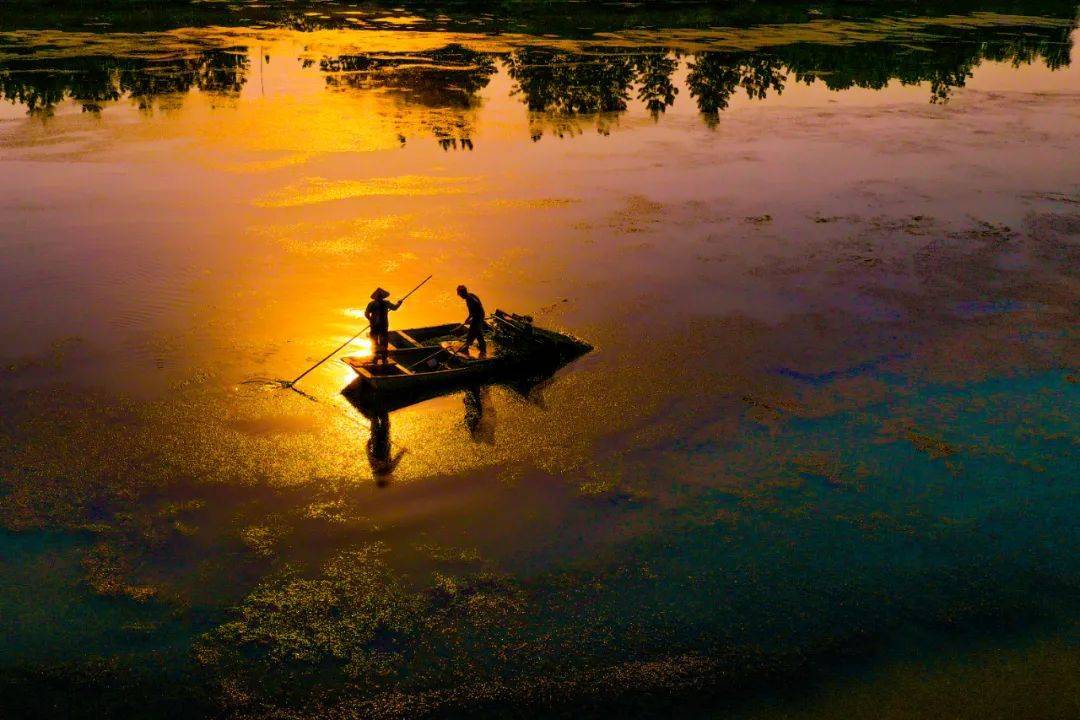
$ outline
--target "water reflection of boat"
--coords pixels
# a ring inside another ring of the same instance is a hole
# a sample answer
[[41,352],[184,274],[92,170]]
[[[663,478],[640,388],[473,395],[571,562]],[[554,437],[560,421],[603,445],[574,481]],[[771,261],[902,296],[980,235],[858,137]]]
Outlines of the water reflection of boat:
[[389,362],[376,364],[368,357],[347,357],[342,360],[353,368],[358,377],[343,392],[367,406],[393,409],[465,387],[500,382],[534,382],[548,378],[562,366],[591,350],[591,346],[571,336],[533,326],[531,318],[500,311],[491,316],[492,326],[488,332],[489,356],[480,357],[474,351],[467,356],[454,351],[461,343],[454,333],[460,326],[450,324],[390,332]]

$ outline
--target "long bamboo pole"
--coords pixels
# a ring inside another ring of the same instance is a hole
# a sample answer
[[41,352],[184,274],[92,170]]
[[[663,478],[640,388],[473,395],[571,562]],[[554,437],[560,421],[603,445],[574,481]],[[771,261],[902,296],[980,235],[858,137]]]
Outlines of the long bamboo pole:
[[[351,343],[369,328],[370,323],[353,336],[336,348],[329,354],[307,369],[294,379],[283,383],[283,387],[288,388],[292,388],[304,377],[312,371],[331,358]],[[434,275],[429,275],[401,299],[398,304],[402,303],[431,279]]]

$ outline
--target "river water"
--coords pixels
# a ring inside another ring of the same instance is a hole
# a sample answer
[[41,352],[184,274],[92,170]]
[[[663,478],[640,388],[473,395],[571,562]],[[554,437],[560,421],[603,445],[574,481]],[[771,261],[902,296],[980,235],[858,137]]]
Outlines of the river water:
[[[0,14],[0,631],[0,695],[14,715],[334,717],[668,714],[762,717],[1075,717],[1078,549],[1076,312],[1080,298],[1080,69],[1074,59],[1077,7],[1066,3],[886,10],[791,8],[725,14],[690,4],[673,11],[556,9],[523,18],[452,9],[271,5],[165,13]],[[429,274],[435,277],[391,317],[397,329],[457,321],[466,313],[453,288],[464,282],[486,302],[587,340],[595,349],[535,389],[496,386],[445,396],[389,414],[390,464],[374,456],[370,421],[339,393],[354,373],[335,358],[304,378],[297,394],[257,380],[293,377],[357,331],[374,286],[400,296]]]

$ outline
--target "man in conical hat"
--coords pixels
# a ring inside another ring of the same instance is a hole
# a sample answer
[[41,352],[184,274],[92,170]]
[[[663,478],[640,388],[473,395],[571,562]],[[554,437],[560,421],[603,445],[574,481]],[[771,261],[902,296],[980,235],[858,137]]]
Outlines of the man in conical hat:
[[394,303],[388,301],[389,292],[380,287],[371,294],[372,301],[368,305],[365,311],[365,316],[370,324],[370,335],[373,344],[374,362],[388,362],[389,322],[388,314],[392,310],[397,310],[402,302]]

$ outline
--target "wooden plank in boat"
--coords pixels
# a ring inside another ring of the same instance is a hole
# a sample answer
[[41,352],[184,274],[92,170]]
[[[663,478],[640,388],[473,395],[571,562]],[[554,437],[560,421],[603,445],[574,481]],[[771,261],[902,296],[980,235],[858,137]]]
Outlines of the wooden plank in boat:
[[[415,373],[408,368],[397,362],[392,361],[387,364],[376,364],[372,362],[371,358],[366,358],[351,356],[342,358],[342,361],[351,366],[357,373],[367,377],[391,377],[395,375],[414,375]],[[394,370],[398,372],[378,372],[382,369]]]
[[422,344],[417,341],[405,331],[400,330],[396,331],[398,335],[414,345],[414,346],[418,347]]
[[478,348],[474,345],[469,347],[468,352],[461,352],[459,349],[462,343],[461,341],[441,341],[440,346],[454,356],[462,359],[467,358],[472,360],[489,359],[490,355],[487,358],[481,357]]

